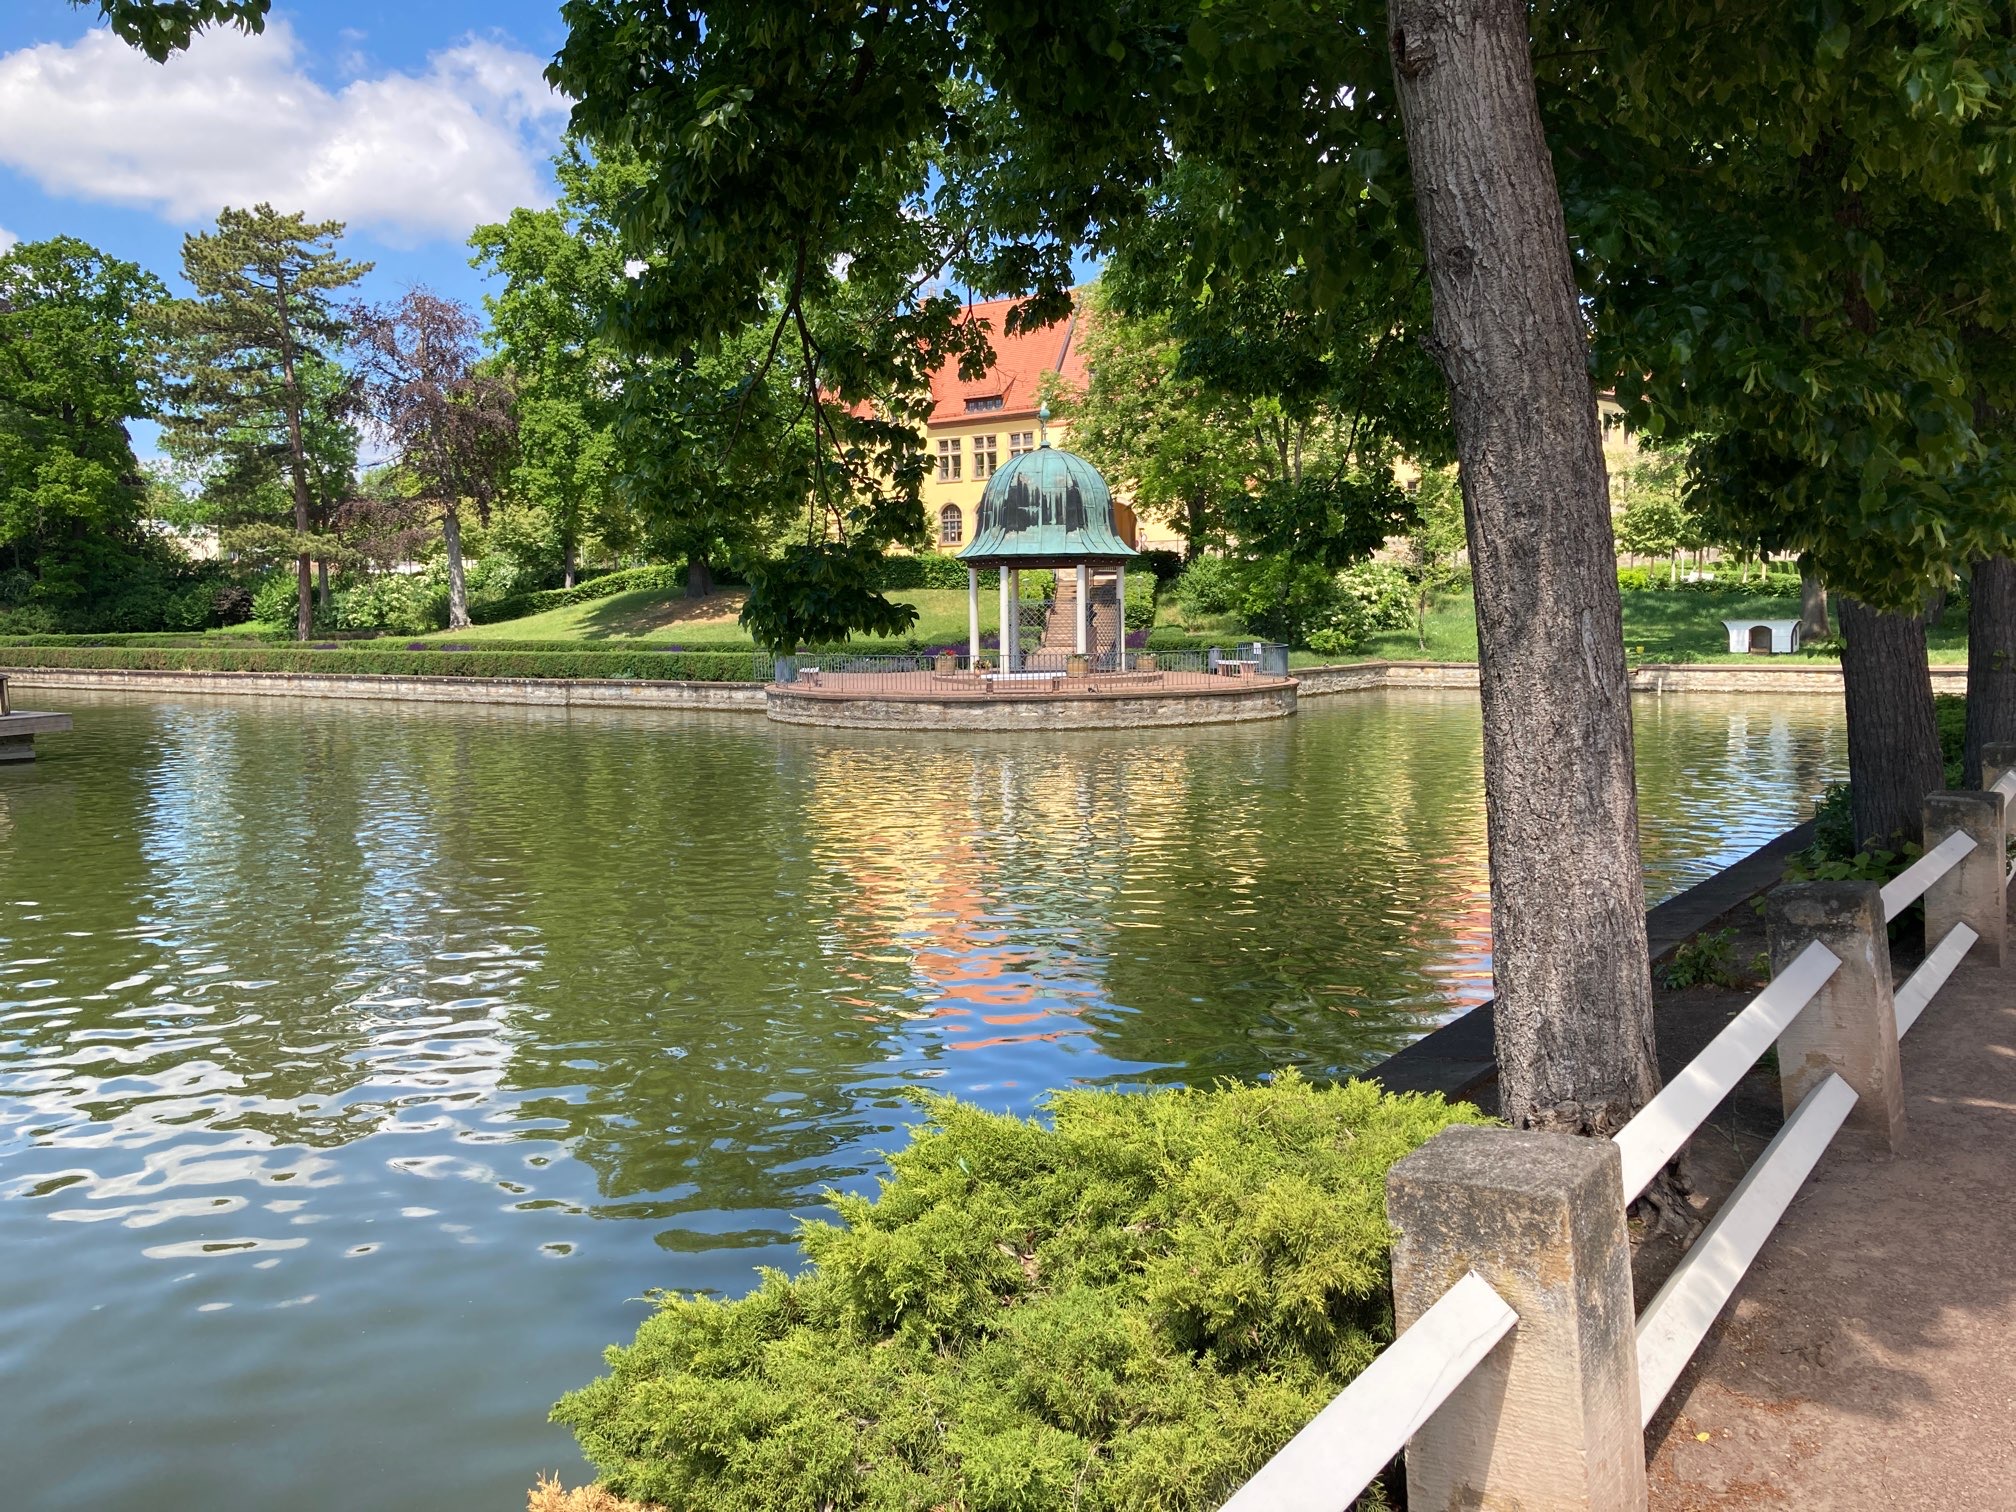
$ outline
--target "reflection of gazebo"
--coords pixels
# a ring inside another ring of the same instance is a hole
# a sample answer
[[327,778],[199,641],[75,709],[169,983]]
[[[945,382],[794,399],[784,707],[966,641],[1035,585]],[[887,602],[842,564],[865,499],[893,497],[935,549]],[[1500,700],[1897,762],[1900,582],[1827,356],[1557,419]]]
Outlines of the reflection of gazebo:
[[[1020,575],[1023,568],[1050,568],[1056,572],[1056,592],[1037,656],[1053,667],[1068,653],[1088,657],[1091,666],[1115,670],[1125,669],[1125,563],[1138,554],[1116,533],[1111,492],[1097,470],[1081,456],[1049,446],[1047,440],[1035,450],[1013,457],[992,475],[979,502],[973,539],[958,555],[969,567],[969,651],[974,664],[980,662],[979,570],[1000,569],[1001,670],[1011,673],[1031,665],[1021,646]],[[1111,584],[1110,617],[1103,591]],[[1069,625],[1068,642],[1055,645]]]

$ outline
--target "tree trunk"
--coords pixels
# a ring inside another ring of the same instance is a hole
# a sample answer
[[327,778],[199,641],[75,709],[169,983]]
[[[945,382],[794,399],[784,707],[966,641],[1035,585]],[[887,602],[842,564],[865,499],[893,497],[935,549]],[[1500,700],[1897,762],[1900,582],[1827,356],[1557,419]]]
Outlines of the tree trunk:
[[571,534],[565,540],[563,548],[563,587],[569,589],[576,586],[576,544]]
[[1204,530],[1205,501],[1201,491],[1193,491],[1188,497],[1185,504],[1187,525],[1184,560],[1186,564],[1197,560],[1202,551]]
[[1945,785],[1930,682],[1923,616],[1879,613],[1845,594],[1837,603],[1844,644],[1843,657],[1853,829],[1858,848],[1896,849],[1901,840],[1922,841],[1922,799]]
[[1634,779],[1633,738],[1608,487],[1584,333],[1557,187],[1539,116],[1530,62],[1527,7],[1516,0],[1390,0],[1391,44],[1433,299],[1433,352],[1449,384],[1476,589],[1502,1114],[1517,1126],[1610,1134],[1658,1087]]
[[1824,583],[1817,573],[1809,568],[1801,568],[1801,634],[1803,640],[1808,642],[1828,639],[1832,635],[1829,623],[1827,591]]
[[297,639],[305,641],[311,638],[313,631],[313,610],[311,558],[303,553],[297,559]]
[[1969,604],[1967,694],[1963,787],[1977,790],[1982,784],[1983,750],[1987,744],[2016,742],[2016,561],[2004,555],[1979,560],[1974,566]]
[[467,609],[466,585],[458,509],[452,503],[444,511],[442,523],[447,556],[449,584],[449,629],[468,628],[471,623]]
[[710,565],[706,556],[700,553],[693,553],[688,558],[684,596],[689,599],[705,598],[714,592],[714,584]]
[[329,573],[327,559],[318,558],[315,563],[317,583],[317,601],[321,610],[326,613],[331,609],[331,594]]

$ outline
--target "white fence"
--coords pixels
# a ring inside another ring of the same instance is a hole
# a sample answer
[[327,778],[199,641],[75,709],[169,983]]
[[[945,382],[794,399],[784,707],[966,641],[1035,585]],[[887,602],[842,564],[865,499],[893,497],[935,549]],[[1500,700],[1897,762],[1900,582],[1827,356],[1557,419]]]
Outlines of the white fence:
[[[1990,748],[1987,792],[1934,794],[1925,801],[1927,851],[1889,884],[1823,883],[1782,886],[1769,899],[1774,976],[1755,998],[1614,1137],[1615,1158],[1594,1199],[1609,1209],[1578,1223],[1579,1192],[1563,1181],[1557,1256],[1493,1213],[1521,1205],[1560,1168],[1535,1159],[1552,1136],[1469,1129],[1450,1131],[1395,1168],[1395,1176],[1455,1135],[1466,1150],[1449,1208],[1467,1207],[1461,1182],[1472,1181],[1476,1222],[1453,1210],[1413,1233],[1397,1212],[1409,1284],[1396,1251],[1396,1311],[1404,1325],[1394,1343],[1225,1504],[1222,1512],[1345,1512],[1405,1448],[1411,1500],[1430,1506],[1644,1507],[1643,1433],[1787,1208],[1840,1130],[1853,1119],[1868,1137],[1893,1142],[1903,1120],[1897,1045],[1970,950],[2001,962],[2006,931],[2008,803],[2016,798],[2016,747]],[[1605,1340],[1604,1295],[1614,1304],[1621,1275],[1623,1327],[1629,1328],[1630,1296],[1622,1210],[1648,1187],[1764,1053],[1777,1044],[1787,1120],[1625,1336]],[[1922,897],[1930,950],[1908,980],[1892,987],[1886,925]],[[1424,1273],[1459,1277],[1440,1292],[1420,1288]],[[1523,1371],[1511,1359],[1530,1334],[1533,1359]],[[1474,1173],[1496,1161],[1510,1173],[1504,1180]],[[1611,1399],[1636,1389],[1628,1416]],[[1534,1320],[1521,1330],[1522,1296]]]

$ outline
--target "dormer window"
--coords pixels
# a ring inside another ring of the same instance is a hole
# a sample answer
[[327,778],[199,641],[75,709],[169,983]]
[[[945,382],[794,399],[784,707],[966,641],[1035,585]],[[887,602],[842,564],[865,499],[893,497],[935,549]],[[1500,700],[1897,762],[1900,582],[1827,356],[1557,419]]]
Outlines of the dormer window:
[[1000,395],[967,398],[965,402],[965,411],[970,414],[1002,410],[1004,404],[1004,397]]

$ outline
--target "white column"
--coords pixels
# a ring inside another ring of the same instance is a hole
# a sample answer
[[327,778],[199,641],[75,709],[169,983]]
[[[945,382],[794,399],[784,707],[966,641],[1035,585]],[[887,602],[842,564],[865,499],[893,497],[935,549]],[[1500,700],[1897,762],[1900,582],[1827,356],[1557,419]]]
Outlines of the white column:
[[1116,637],[1114,671],[1126,671],[1126,635],[1125,612],[1126,569],[1123,561],[1116,567]]
[[1075,649],[1078,655],[1085,655],[1090,648],[1089,639],[1091,578],[1089,566],[1081,562],[1076,569],[1076,580]]
[[1013,601],[1011,595],[1016,591],[1015,574],[1004,564],[999,570],[999,623],[1000,671],[1013,671],[1014,633]]
[[981,653],[979,617],[980,600],[977,567],[969,567],[969,670],[977,666]]

